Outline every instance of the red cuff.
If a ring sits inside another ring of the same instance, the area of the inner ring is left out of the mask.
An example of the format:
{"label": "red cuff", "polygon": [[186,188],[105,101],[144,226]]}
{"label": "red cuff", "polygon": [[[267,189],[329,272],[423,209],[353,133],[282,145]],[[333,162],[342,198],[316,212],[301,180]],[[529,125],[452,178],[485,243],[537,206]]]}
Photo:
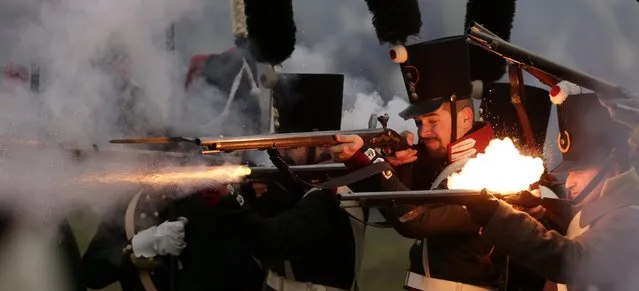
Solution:
{"label": "red cuff", "polygon": [[357,170],[363,168],[372,164],[372,161],[361,151],[357,151],[349,160],[344,163],[347,168],[351,170]]}
{"label": "red cuff", "polygon": [[208,207],[212,207],[218,204],[221,199],[229,194],[229,191],[226,185],[221,185],[215,187],[209,188],[201,191],[201,195],[203,198],[205,202]]}

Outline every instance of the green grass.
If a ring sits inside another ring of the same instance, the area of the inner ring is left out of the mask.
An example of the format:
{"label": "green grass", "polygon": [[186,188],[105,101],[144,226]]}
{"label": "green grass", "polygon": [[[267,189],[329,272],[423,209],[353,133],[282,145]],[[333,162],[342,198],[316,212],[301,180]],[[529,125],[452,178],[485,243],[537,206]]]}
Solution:
{"label": "green grass", "polygon": [[402,237],[391,229],[381,229],[372,227],[368,227],[364,249],[364,256],[360,273],[359,280],[360,290],[365,291],[390,290],[403,290],[403,285],[405,272],[408,267],[408,251],[413,241]]}

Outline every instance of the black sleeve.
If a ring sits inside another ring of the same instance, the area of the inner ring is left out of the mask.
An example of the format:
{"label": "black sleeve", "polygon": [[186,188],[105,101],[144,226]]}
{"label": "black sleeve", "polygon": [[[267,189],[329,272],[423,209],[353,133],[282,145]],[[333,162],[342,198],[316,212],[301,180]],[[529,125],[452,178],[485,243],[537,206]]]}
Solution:
{"label": "black sleeve", "polygon": [[263,218],[252,208],[242,200],[242,196],[230,195],[225,197],[214,207],[214,212],[222,221],[228,235],[240,237],[247,242],[254,256],[262,260],[286,260],[301,256],[308,252],[312,252],[319,245],[330,239],[330,234],[335,223],[344,214],[333,192],[324,190],[313,190],[300,200],[294,207],[271,218]]}
{"label": "black sleeve", "polygon": [[133,280],[132,276],[136,275],[136,269],[127,257],[122,253],[127,243],[126,235],[124,229],[124,211],[116,211],[112,217],[108,216],[103,222],[101,222],[86,251],[82,258],[82,262],[84,270],[85,281],[89,289],[101,289],[117,281]]}

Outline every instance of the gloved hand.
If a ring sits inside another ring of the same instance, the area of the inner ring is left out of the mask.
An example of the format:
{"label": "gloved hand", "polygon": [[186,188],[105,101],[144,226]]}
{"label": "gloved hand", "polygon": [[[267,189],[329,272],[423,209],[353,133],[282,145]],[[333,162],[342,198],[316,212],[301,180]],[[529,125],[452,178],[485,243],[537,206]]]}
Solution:
{"label": "gloved hand", "polygon": [[166,221],[158,226],[154,226],[139,232],[132,239],[131,243],[133,254],[137,257],[143,257],[150,258],[159,255],[168,255],[178,256],[186,246],[185,240],[185,226],[189,221],[184,217],[179,217],[177,221]]}
{"label": "gloved hand", "polygon": [[470,158],[478,152],[474,147],[477,142],[473,139],[469,138],[461,141],[452,145],[450,150],[451,162],[452,163],[463,159]]}
{"label": "gloved hand", "polygon": [[465,205],[470,215],[472,220],[479,226],[483,226],[487,225],[490,220],[493,216],[497,209],[499,205],[498,199],[494,196],[490,194],[484,189],[478,197]]}

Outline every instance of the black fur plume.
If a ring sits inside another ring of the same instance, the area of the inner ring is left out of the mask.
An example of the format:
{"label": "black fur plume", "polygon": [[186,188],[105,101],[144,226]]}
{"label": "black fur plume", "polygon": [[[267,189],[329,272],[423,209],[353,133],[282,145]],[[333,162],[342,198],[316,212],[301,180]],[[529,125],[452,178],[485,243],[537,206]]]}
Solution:
{"label": "black fur plume", "polygon": [[421,16],[417,0],[365,0],[369,10],[373,14],[372,23],[375,28],[378,40],[382,43],[399,44],[405,43],[408,37],[419,34],[422,25]]}
{"label": "black fur plume", "polygon": [[258,62],[274,65],[280,64],[291,56],[295,48],[296,38],[296,27],[293,16],[292,0],[245,0],[245,10],[250,50]]}
{"label": "black fur plume", "polygon": [[[467,3],[467,9],[464,28],[464,32],[473,22],[477,22],[504,40],[509,41],[515,13],[516,5],[516,0],[497,1],[481,0],[469,0]],[[506,71],[506,61],[502,58],[477,46],[471,45],[470,48],[471,70],[471,76],[472,80],[481,80],[485,82],[493,82],[502,78]]]}

